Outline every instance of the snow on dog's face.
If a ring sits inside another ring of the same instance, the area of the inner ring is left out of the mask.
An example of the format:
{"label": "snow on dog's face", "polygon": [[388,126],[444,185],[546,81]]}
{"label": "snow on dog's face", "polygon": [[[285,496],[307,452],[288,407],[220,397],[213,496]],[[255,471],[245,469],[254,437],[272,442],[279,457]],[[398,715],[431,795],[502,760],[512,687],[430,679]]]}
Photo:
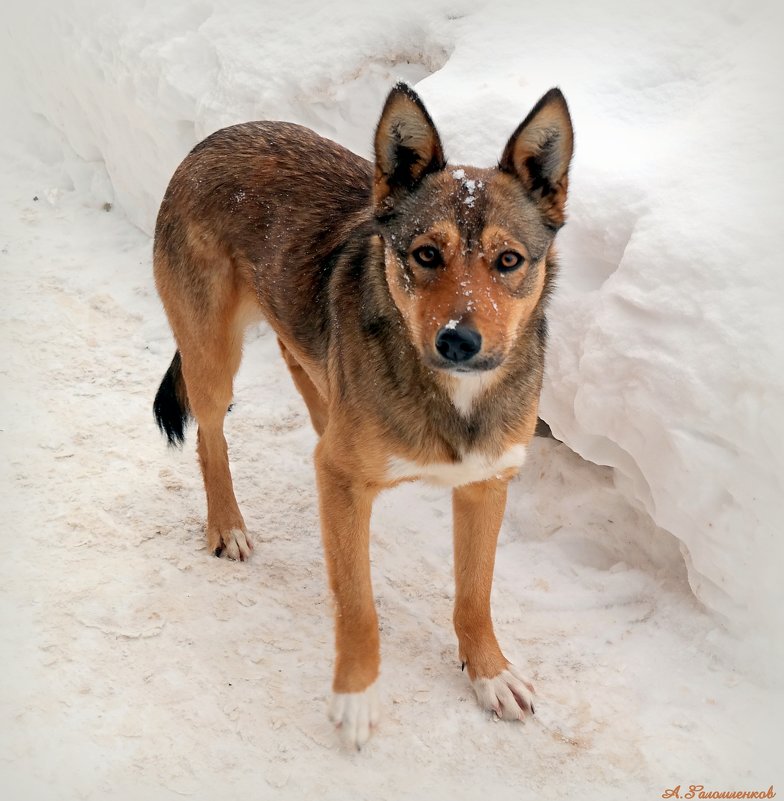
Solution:
{"label": "snow on dog's face", "polygon": [[493,370],[501,365],[525,330],[525,324],[541,299],[546,280],[547,259],[555,233],[563,223],[568,168],[572,150],[572,129],[565,101],[559,90],[548,91],[510,139],[496,169],[447,166],[437,131],[417,95],[406,86],[397,85],[388,98],[377,129],[374,196],[376,215],[384,245],[387,285],[426,366],[451,372],[475,372]]}

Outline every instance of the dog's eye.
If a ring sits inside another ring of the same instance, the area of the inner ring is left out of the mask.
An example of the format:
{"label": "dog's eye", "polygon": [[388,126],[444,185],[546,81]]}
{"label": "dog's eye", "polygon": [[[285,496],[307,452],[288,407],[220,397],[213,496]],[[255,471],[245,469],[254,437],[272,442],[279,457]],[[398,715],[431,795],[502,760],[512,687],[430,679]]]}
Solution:
{"label": "dog's eye", "polygon": [[423,246],[415,249],[412,253],[412,256],[419,265],[428,268],[435,268],[441,264],[442,260],[440,252],[434,246]]}
{"label": "dog's eye", "polygon": [[500,254],[496,261],[496,268],[502,272],[510,272],[515,270],[523,264],[524,260],[523,256],[516,252],[510,250]]}

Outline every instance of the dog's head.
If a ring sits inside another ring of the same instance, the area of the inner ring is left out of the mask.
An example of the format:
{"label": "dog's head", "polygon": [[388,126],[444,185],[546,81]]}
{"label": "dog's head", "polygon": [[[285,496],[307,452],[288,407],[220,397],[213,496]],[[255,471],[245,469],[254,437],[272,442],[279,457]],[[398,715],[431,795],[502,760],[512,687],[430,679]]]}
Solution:
{"label": "dog's head", "polygon": [[556,232],[563,223],[573,136],[568,108],[561,92],[552,88],[536,105],[509,140],[496,169],[447,166],[438,133],[420,98],[407,85],[397,84],[388,97],[378,125],[375,140],[374,206],[384,247],[387,284],[391,294],[427,367],[454,373],[492,370],[502,365],[540,301],[545,284],[546,259]]}

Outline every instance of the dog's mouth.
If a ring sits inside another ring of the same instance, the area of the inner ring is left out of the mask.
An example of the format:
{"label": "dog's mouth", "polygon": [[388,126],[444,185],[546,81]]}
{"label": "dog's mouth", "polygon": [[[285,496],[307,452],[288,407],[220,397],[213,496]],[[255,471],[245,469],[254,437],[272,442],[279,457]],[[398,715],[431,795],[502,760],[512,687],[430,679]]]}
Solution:
{"label": "dog's mouth", "polygon": [[484,373],[497,369],[503,360],[503,356],[492,354],[479,355],[469,360],[458,363],[448,360],[438,354],[430,353],[426,358],[426,365],[432,369],[444,373],[458,375]]}

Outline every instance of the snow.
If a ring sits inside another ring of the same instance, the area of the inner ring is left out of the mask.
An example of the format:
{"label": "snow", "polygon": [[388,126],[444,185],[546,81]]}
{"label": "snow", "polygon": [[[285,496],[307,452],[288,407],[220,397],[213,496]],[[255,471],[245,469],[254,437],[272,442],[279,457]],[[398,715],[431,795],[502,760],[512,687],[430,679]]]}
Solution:
{"label": "snow", "polygon": [[[784,464],[784,341],[780,335],[783,280],[779,263],[782,99],[781,8],[765,3],[688,4],[441,2],[239,3],[35,2],[10,6],[0,45],[2,187],[0,191],[0,262],[3,278],[0,425],[5,552],[0,568],[4,678],[0,704],[1,780],[8,798],[349,797],[650,798],[679,783],[703,782],[712,789],[763,789],[783,779],[773,736],[780,713]],[[332,638],[311,464],[315,436],[265,326],[251,336],[227,427],[237,493],[257,549],[244,565],[207,557],[202,535],[204,500],[191,435],[183,453],[165,450],[150,420],[150,401],[174,348],[151,278],[149,237],[160,198],[173,169],[194,143],[220,126],[258,117],[299,121],[369,156],[373,127],[390,84],[402,77],[420,90],[454,163],[492,164],[532,103],[553,84],[564,90],[577,129],[568,222],[559,239],[562,268],[553,305],[542,414],[562,442],[536,440],[512,489],[497,560],[493,607],[501,646],[537,687],[535,720],[525,725],[489,722],[459,667],[450,623],[452,590],[448,491],[413,484],[384,496],[374,514],[373,568],[383,640],[380,729],[360,756],[343,754],[326,715]]]}

